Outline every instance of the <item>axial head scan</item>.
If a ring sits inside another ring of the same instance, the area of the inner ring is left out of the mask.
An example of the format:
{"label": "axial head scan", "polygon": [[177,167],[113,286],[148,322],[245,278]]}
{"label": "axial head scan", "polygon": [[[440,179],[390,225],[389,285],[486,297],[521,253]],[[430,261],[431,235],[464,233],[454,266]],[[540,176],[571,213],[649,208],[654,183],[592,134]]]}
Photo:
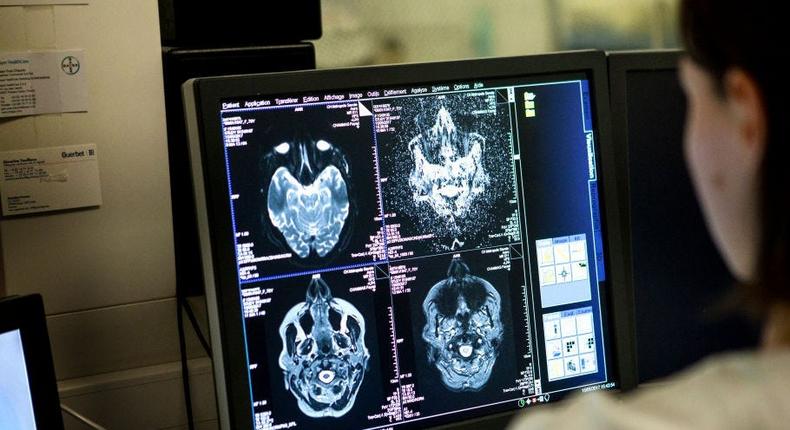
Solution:
{"label": "axial head scan", "polygon": [[440,216],[452,222],[465,216],[478,196],[485,191],[489,178],[483,166],[483,157],[485,149],[485,138],[476,132],[466,133],[457,129],[450,113],[445,107],[441,107],[437,113],[435,125],[412,139],[408,145],[414,164],[409,181],[416,202],[425,202]]}
{"label": "axial head scan", "polygon": [[428,346],[428,362],[436,367],[445,386],[453,392],[480,391],[488,381],[498,354],[503,334],[503,326],[500,318],[501,302],[500,295],[488,281],[471,274],[468,267],[460,258],[456,257],[452,261],[448,270],[447,278],[436,283],[429,291],[423,303],[423,310],[426,320],[422,336]]}
{"label": "axial head scan", "polygon": [[278,361],[283,370],[286,389],[290,390],[297,400],[299,409],[306,415],[314,418],[343,416],[352,408],[361,385],[370,355],[365,345],[365,322],[361,313],[349,302],[332,296],[329,286],[318,275],[314,275],[308,287],[305,301],[291,307],[278,330],[284,346]]}
{"label": "axial head scan", "polygon": [[349,175],[348,163],[339,148],[324,140],[303,143],[281,142],[265,157],[274,170],[269,183],[267,199],[268,215],[272,225],[281,233],[288,247],[301,258],[306,258],[314,251],[320,258],[325,256],[339,243],[341,233],[349,214],[349,194],[346,180]]}

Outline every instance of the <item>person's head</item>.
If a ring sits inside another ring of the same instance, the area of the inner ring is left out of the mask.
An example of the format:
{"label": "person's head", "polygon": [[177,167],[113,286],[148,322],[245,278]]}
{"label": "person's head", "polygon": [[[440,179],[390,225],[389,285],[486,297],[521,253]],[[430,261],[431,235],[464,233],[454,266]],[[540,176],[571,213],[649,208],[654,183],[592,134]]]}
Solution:
{"label": "person's head", "polygon": [[783,43],[786,21],[779,3],[763,1],[742,2],[733,0],[681,0],[681,33],[687,54],[681,63],[681,80],[689,101],[686,127],[685,150],[692,178],[712,235],[730,269],[752,298],[765,307],[778,302],[790,303],[788,250],[790,214],[787,187],[790,182],[790,118],[787,114],[790,101],[790,86],[784,64],[789,56]]}

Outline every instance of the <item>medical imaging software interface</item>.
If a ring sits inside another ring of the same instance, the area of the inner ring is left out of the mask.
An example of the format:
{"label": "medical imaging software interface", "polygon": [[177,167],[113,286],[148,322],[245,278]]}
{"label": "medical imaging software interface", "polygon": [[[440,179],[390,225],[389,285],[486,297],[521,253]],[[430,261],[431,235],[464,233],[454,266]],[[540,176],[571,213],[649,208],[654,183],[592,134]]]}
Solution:
{"label": "medical imaging software interface", "polygon": [[607,330],[600,293],[605,276],[594,133],[588,77],[582,73],[558,76],[438,83],[222,100],[220,118],[223,134],[255,429],[302,428],[409,428],[440,424],[547,402],[572,389],[596,390],[614,387],[614,375],[607,375]]}

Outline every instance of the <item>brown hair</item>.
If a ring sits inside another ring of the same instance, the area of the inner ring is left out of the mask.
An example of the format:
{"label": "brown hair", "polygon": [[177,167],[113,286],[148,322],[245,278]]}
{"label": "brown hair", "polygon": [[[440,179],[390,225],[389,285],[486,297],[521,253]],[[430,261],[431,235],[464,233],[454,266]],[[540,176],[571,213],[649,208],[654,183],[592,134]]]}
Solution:
{"label": "brown hair", "polygon": [[735,67],[742,69],[756,81],[761,93],[767,115],[767,141],[761,168],[760,191],[758,198],[761,233],[755,278],[740,291],[763,310],[776,302],[790,303],[790,266],[788,250],[790,227],[790,157],[787,152],[790,141],[790,81],[786,65],[789,60],[786,31],[787,19],[781,2],[757,0],[746,2],[731,0],[682,0],[680,6],[681,36],[689,57],[713,76],[723,97],[722,81],[726,72]]}

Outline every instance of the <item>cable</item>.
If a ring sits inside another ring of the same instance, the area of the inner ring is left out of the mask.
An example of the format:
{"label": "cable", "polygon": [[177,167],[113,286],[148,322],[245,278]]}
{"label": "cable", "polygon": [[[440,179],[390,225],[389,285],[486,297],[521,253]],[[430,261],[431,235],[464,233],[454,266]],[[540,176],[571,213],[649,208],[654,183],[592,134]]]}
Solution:
{"label": "cable", "polygon": [[60,407],[63,411],[91,428],[95,430],[106,430],[106,428],[98,424],[84,416],[75,411],[66,405],[61,402]]}
{"label": "cable", "polygon": [[[201,344],[210,358],[212,355],[211,349],[201,330],[193,311],[185,297],[177,297],[177,321],[181,362],[182,378],[188,426],[188,430],[195,430],[190,387],[188,362],[187,361],[185,332],[183,322],[183,311],[185,310],[192,326]],[[80,414],[64,404],[59,404],[63,411],[95,430],[106,430],[105,428]]]}
{"label": "cable", "polygon": [[183,302],[184,309],[197,336],[200,342],[203,347],[209,358],[212,358],[212,352],[211,348],[198,323],[191,306],[188,300],[184,297]]}
{"label": "cable", "polygon": [[186,344],[183,323],[182,304],[185,299],[179,298],[177,300],[177,321],[179,341],[179,345],[181,360],[182,380],[188,426],[188,430],[195,430],[194,420],[192,408],[191,392],[190,385],[186,351]]}
{"label": "cable", "polygon": [[198,323],[187,297],[177,288],[176,296],[177,306],[177,321],[179,340],[179,346],[181,362],[182,377],[182,381],[187,419],[188,429],[193,430],[195,429],[189,372],[186,343],[183,319],[183,314],[185,311],[192,327],[208,357],[212,359],[212,350]]}

